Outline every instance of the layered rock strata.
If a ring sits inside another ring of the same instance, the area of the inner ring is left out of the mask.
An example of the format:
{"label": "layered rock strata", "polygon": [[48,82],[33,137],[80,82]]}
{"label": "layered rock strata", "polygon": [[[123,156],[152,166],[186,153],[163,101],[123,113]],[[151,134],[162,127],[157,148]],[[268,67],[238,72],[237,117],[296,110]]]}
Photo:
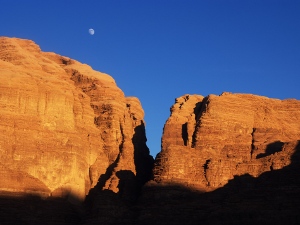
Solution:
{"label": "layered rock strata", "polygon": [[[14,38],[0,37],[0,178],[1,176],[0,191],[58,197],[66,196],[70,199],[82,201],[89,192],[98,182],[101,176],[106,177],[101,188],[110,190],[118,193],[118,184],[120,179],[115,175],[118,171],[125,170],[131,171],[135,180],[138,178],[139,182],[145,182],[151,175],[151,169],[152,158],[146,145],[145,129],[143,120],[144,112],[138,99],[134,97],[125,97],[123,92],[117,86],[113,78],[106,74],[95,71],[89,66],[69,58],[52,53],[44,52],[32,41]],[[113,172],[106,176],[108,168]]]}
{"label": "layered rock strata", "polygon": [[286,151],[284,143],[299,140],[300,136],[300,102],[294,99],[281,100],[247,94],[238,94],[224,93],[220,96],[210,95],[206,97],[195,95],[186,95],[176,99],[175,103],[171,108],[171,114],[165,125],[162,140],[162,150],[156,158],[154,170],[154,179],[158,182],[181,184],[207,191],[223,186],[236,176],[246,174],[256,177],[267,171],[277,170],[289,165],[291,156],[290,152]]}

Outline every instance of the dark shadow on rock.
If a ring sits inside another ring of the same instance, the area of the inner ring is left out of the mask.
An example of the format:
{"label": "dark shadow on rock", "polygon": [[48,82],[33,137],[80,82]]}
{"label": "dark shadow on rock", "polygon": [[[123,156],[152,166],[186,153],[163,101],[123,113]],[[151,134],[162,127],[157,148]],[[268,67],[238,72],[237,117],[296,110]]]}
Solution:
{"label": "dark shadow on rock", "polygon": [[256,178],[248,174],[236,176],[223,187],[211,192],[206,192],[184,185],[173,183],[164,184],[151,181],[144,186],[140,196],[137,201],[131,201],[132,186],[136,180],[132,171],[124,170],[119,171],[115,174],[120,179],[118,187],[121,192],[117,193],[107,190],[99,190],[89,197],[93,197],[88,205],[84,214],[79,207],[68,202],[66,198],[42,198],[32,195],[20,195],[9,193],[5,193],[0,196],[0,224],[52,224],[68,224],[137,225],[193,225],[197,224],[206,225],[253,225],[265,225],[300,224],[300,142],[299,140],[291,158],[291,164],[281,169],[265,172]]}
{"label": "dark shadow on rock", "polygon": [[118,155],[115,161],[107,168],[106,173],[101,175],[98,180],[97,184],[91,189],[90,190],[84,202],[84,206],[87,211],[89,211],[89,208],[93,207],[94,201],[95,203],[95,199],[99,194],[100,193],[104,191],[102,190],[105,185],[106,181],[112,176],[114,168],[116,167],[120,157],[120,155]]}
{"label": "dark shadow on rock", "polygon": [[132,171],[128,170],[121,170],[116,172],[116,176],[117,176],[119,180],[118,187],[119,190],[117,194],[110,190],[103,190],[97,189],[90,195],[88,197],[89,200],[85,202],[86,212],[82,223],[87,225],[92,224],[115,225],[119,224],[130,225],[134,224],[133,222],[137,216],[137,211],[133,209],[136,202],[138,191],[137,181],[135,175]]}
{"label": "dark shadow on rock", "polygon": [[143,122],[139,126],[135,127],[134,131],[135,131],[133,136],[132,141],[134,148],[134,160],[136,172],[136,178],[138,182],[139,185],[141,186],[148,181],[152,179],[153,179],[152,168],[153,170],[154,160],[150,153],[149,149],[146,144],[147,139],[146,138],[145,126]]}
{"label": "dark shadow on rock", "polygon": [[[182,125],[182,132],[181,134],[184,145],[184,146],[188,146],[191,142],[192,147],[195,141],[195,137],[196,125],[195,123],[194,133],[191,136],[192,140],[189,140],[188,126],[188,122],[187,122],[183,124]],[[196,103],[194,109],[193,107],[193,111],[195,118],[195,120],[196,122],[199,117],[199,113],[201,112],[202,105],[202,101]]]}
{"label": "dark shadow on rock", "polygon": [[119,190],[118,194],[121,199],[125,202],[129,204],[131,203],[135,203],[139,193],[138,190],[139,186],[138,188],[136,177],[132,171],[128,170],[121,170],[116,173],[117,177],[119,178],[119,182],[118,186]]}
{"label": "dark shadow on rock", "polygon": [[196,103],[194,109],[195,120],[197,120],[198,114],[201,112],[202,104],[204,101],[205,100],[207,99],[205,98],[200,102]]}
{"label": "dark shadow on rock", "polygon": [[136,225],[148,225],[152,224],[161,225],[177,225],[181,224],[192,225],[196,224],[211,225],[238,225],[242,224],[255,225],[265,224],[269,225],[296,224],[300,224],[300,175],[300,142],[299,140],[291,159],[291,164],[279,170],[265,172],[256,178],[248,174],[236,176],[223,187],[210,192],[203,193],[192,188],[174,183],[164,184],[158,184],[154,182],[148,183],[143,189],[141,197],[137,205],[139,212],[139,216],[136,221]]}
{"label": "dark shadow on rock", "polygon": [[[42,198],[36,195],[30,194],[6,192],[0,192],[0,224],[3,225],[19,224],[30,225],[46,224],[50,225],[65,224],[65,225],[72,224],[80,224],[82,219],[83,211],[80,206],[71,204],[66,198],[53,198],[55,197]],[[75,198],[77,197],[73,196]]]}
{"label": "dark shadow on rock", "polygon": [[182,124],[182,138],[185,146],[189,145],[188,144],[188,134],[187,123],[183,123],[185,124]]}
{"label": "dark shadow on rock", "polygon": [[94,197],[92,204],[87,208],[81,224],[88,225],[92,224],[111,225],[122,224],[127,225],[131,225],[134,220],[135,220],[136,216],[135,210],[133,210],[131,205],[124,201],[122,199],[119,194],[113,192],[109,190],[102,190],[97,193]]}
{"label": "dark shadow on rock", "polygon": [[280,141],[275,141],[277,142],[274,142],[268,145],[266,149],[265,153],[258,154],[256,157],[257,159],[261,158],[274,154],[274,153],[282,151],[282,146],[283,148],[284,143]]}
{"label": "dark shadow on rock", "polygon": [[142,122],[139,126],[135,127],[132,141],[134,148],[134,160],[136,172],[136,176],[131,170],[121,170],[116,172],[116,175],[119,180],[117,188],[119,189],[118,193],[108,190],[103,190],[105,183],[112,175],[119,160],[119,156],[113,164],[111,164],[104,175],[100,176],[98,183],[89,193],[86,199],[85,204],[86,213],[83,220],[83,224],[115,224],[132,225],[137,215],[138,210],[133,209],[135,206],[136,201],[139,196],[142,185],[151,179],[152,179],[152,172],[154,160],[152,156],[149,154],[149,150],[146,144],[147,139],[146,138],[144,122]]}
{"label": "dark shadow on rock", "polygon": [[102,190],[102,189],[105,185],[106,181],[110,178],[113,173],[114,168],[116,167],[118,162],[119,162],[120,155],[118,155],[115,161],[111,164],[109,166],[107,169],[105,174],[102,174],[99,178],[97,183],[94,189],[97,190]]}
{"label": "dark shadow on rock", "polygon": [[198,124],[200,121],[201,115],[202,117],[203,112],[205,112],[208,100],[208,97],[206,97],[200,102],[196,103],[196,104],[194,108],[195,120],[196,122],[193,134],[192,133],[191,147],[194,148],[196,143],[196,133]]}

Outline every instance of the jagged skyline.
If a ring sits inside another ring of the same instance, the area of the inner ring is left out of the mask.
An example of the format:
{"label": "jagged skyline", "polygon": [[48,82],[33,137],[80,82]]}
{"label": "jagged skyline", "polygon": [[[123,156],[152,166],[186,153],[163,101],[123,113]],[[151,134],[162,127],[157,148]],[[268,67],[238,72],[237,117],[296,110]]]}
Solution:
{"label": "jagged skyline", "polygon": [[[92,1],[86,2],[52,1],[46,3],[34,0],[27,1],[1,1],[0,17],[1,21],[1,36],[24,38],[32,40],[38,44],[43,51],[49,51],[64,55],[90,65],[96,70],[107,73],[113,77],[126,96],[135,96],[139,98],[145,112],[146,130],[150,151],[154,157],[160,150],[160,142],[163,126],[169,115],[169,109],[176,98],[185,94],[199,94],[205,96],[209,94],[220,94],[224,91],[250,93],[281,99],[290,98],[300,99],[300,93],[298,88],[300,69],[300,29],[299,1],[216,1],[212,2],[196,1],[113,1]],[[91,26],[95,31],[95,35],[89,35],[88,30]]]}

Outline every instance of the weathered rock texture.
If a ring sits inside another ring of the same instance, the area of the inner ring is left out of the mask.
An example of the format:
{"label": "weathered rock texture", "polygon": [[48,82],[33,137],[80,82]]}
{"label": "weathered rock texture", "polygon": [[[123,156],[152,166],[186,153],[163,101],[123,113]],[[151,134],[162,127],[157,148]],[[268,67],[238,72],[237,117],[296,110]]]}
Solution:
{"label": "weathered rock texture", "polygon": [[286,150],[284,143],[299,140],[300,136],[300,101],[292,99],[284,100],[273,99],[249,94],[238,94],[224,93],[220,96],[212,95],[205,97],[194,95],[186,95],[176,99],[175,103],[171,108],[171,115],[165,125],[162,140],[162,150],[156,158],[154,172],[155,181],[160,182],[175,183],[193,187],[207,191],[223,186],[237,175],[249,174],[254,177],[259,177],[263,172],[280,169],[290,164],[291,153]]}
{"label": "weathered rock texture", "polygon": [[[139,215],[135,224],[146,225],[154,224],[161,225],[169,224],[176,225],[186,224],[191,225],[199,224],[210,225],[224,225],[255,224],[264,225],[299,224],[300,220],[299,212],[300,208],[300,178],[299,174],[300,170],[300,141],[295,141],[282,144],[283,148],[291,163],[281,169],[277,169],[265,172],[258,177],[254,177],[246,173],[244,175],[236,176],[221,188],[208,192],[183,184],[162,182],[158,183],[153,181],[144,186],[143,191],[138,203]],[[281,158],[277,160],[286,160]]]}
{"label": "weathered rock texture", "polygon": [[71,224],[134,225],[229,224],[300,224],[299,212],[300,208],[300,101],[271,99],[254,95],[224,93],[220,96],[212,95],[205,97],[197,95],[187,95],[177,98],[171,109],[171,115],[164,127],[161,152],[157,155],[152,172],[153,160],[146,145],[145,125],[143,120],[144,112],[138,99],[134,97],[125,97],[111,76],[93,70],[88,66],[66,57],[51,53],[42,52],[36,44],[28,40],[0,37],[0,224]]}
{"label": "weathered rock texture", "polygon": [[[118,193],[119,178],[115,175],[120,170],[132,171],[134,181],[140,184],[150,179],[152,158],[146,145],[145,129],[143,120],[144,112],[138,99],[134,97],[125,97],[123,92],[117,86],[113,78],[106,74],[95,71],[89,66],[56,54],[42,51],[35,43],[29,40],[1,37],[0,42],[0,185],[0,191],[15,193],[32,194],[45,197],[66,197],[70,200],[82,201],[89,192],[97,183],[101,176],[105,176],[101,190],[106,189]],[[108,169],[112,172],[105,177]]]}
{"label": "weathered rock texture", "polygon": [[156,157],[154,169],[154,181],[148,182],[144,187],[138,203],[139,213],[136,224],[146,225],[155,224],[159,225],[170,224],[174,225],[187,224],[229,224],[296,224],[300,223],[300,218],[298,213],[300,209],[300,173],[300,101],[292,99],[286,100],[271,99],[264,97],[247,94],[238,94],[224,93],[220,96],[212,95],[206,97],[195,95],[186,95],[176,99],[175,103],[171,108],[171,114],[164,127],[162,139],[162,150]]}

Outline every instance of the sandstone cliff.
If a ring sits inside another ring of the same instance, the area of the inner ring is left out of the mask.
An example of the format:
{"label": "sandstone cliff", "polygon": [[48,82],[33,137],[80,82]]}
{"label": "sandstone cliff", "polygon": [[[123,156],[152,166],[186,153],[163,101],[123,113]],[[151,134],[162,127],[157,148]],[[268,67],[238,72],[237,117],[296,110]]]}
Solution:
{"label": "sandstone cliff", "polygon": [[0,224],[105,224],[109,225],[192,224],[299,224],[300,173],[300,101],[293,99],[281,100],[247,94],[224,93],[220,96],[212,95],[205,97],[198,95],[186,95],[179,97],[171,108],[171,114],[164,127],[161,152],[157,156],[154,163],[146,143],[144,112],[138,99],[134,97],[125,97],[111,76],[95,71],[90,67],[74,60],[54,53],[44,52],[32,41],[13,38],[0,37]]}
{"label": "sandstone cliff", "polygon": [[224,93],[220,96],[210,95],[206,97],[195,95],[185,95],[176,99],[175,103],[171,108],[171,114],[164,127],[162,139],[162,149],[155,159],[154,174],[154,180],[147,183],[144,187],[138,203],[139,215],[135,224],[148,225],[154,224],[161,225],[170,224],[174,225],[187,224],[223,225],[244,224],[299,224],[300,218],[298,213],[300,208],[300,174],[300,101],[294,99],[282,100],[274,99],[248,94],[238,94]]}
{"label": "sandstone cliff", "polygon": [[259,177],[263,172],[280,169],[290,164],[291,153],[286,150],[284,143],[300,140],[300,102],[293,99],[281,100],[247,94],[238,94],[224,93],[220,96],[210,95],[206,97],[195,95],[186,95],[176,99],[175,103],[171,108],[171,114],[165,125],[162,140],[162,150],[156,158],[154,170],[155,181],[181,184],[207,191],[223,186],[237,175],[249,174],[254,177]]}
{"label": "sandstone cliff", "polygon": [[119,178],[115,175],[118,171],[126,170],[131,171],[136,182],[141,184],[150,178],[152,158],[146,145],[145,129],[143,120],[144,112],[138,99],[134,97],[125,97],[123,92],[117,86],[113,78],[106,74],[95,71],[89,66],[78,62],[72,59],[49,52],[42,52],[38,45],[29,40],[1,37],[0,42],[0,178],[1,176],[0,191],[15,193],[28,193],[45,197],[66,197],[70,200],[82,201],[89,192],[97,183],[100,177],[107,174],[108,167],[112,172],[106,176],[101,189],[107,189],[117,193],[118,189]]}
{"label": "sandstone cliff", "polygon": [[[266,225],[299,224],[300,219],[299,215],[300,203],[299,205],[300,193],[300,179],[299,175],[300,169],[300,141],[295,141],[282,144],[283,148],[291,163],[281,169],[277,169],[265,172],[256,178],[246,173],[243,175],[237,175],[221,188],[210,191],[193,186],[177,182],[163,182],[157,183],[153,181],[144,186],[141,196],[138,203],[139,215],[135,224],[145,225],[149,225],[153,224],[162,225],[168,224],[177,225],[185,224],[190,225],[200,224],[209,225],[228,225],[253,224]],[[182,156],[186,156],[184,151]],[[279,160],[285,160],[283,157]]]}

